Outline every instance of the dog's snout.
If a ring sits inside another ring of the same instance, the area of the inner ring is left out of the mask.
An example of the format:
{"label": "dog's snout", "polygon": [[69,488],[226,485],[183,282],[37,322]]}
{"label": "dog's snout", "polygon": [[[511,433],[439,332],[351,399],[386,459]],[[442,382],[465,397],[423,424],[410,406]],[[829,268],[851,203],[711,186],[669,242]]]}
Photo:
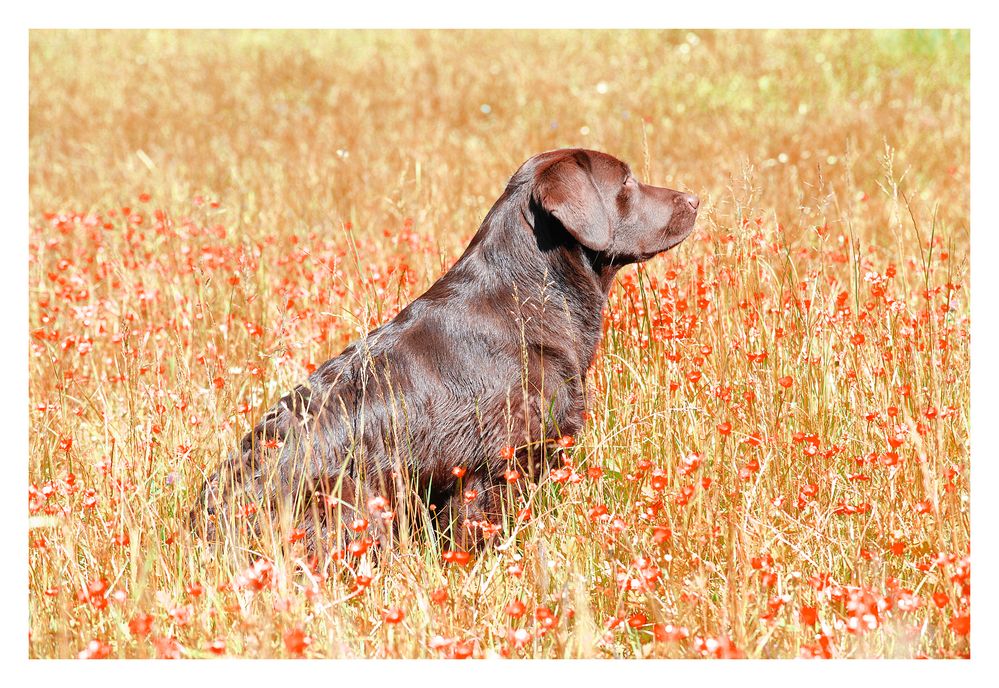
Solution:
{"label": "dog's snout", "polygon": [[699,199],[696,195],[690,194],[684,194],[683,197],[684,201],[689,205],[692,210],[696,211],[699,206]]}

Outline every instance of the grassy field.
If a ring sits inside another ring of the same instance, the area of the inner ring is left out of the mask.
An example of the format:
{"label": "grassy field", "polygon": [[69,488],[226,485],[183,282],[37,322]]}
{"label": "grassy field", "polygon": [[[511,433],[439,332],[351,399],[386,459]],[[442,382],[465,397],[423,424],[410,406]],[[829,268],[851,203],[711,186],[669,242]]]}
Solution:
{"label": "grassy field", "polygon": [[[965,32],[34,32],[30,36],[29,656],[34,657],[969,657],[969,35]],[[507,547],[457,562],[432,543],[405,542],[379,560],[312,562],[291,533],[275,531],[250,559],[233,547],[211,554],[185,531],[185,519],[203,479],[269,406],[317,366],[420,294],[456,259],[517,166],[534,153],[567,145],[599,149],[629,162],[643,181],[698,193],[703,201],[695,235],[669,254],[620,274],[607,310],[605,338],[590,376],[590,416],[565,465],[531,494],[531,517]]]}

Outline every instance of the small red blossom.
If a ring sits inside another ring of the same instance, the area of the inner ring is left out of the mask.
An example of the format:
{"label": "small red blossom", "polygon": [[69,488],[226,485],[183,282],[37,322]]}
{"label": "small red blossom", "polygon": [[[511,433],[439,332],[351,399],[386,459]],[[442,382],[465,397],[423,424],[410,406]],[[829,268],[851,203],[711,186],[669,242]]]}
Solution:
{"label": "small red blossom", "polygon": [[802,605],[799,610],[799,618],[804,625],[813,626],[817,623],[818,618],[817,613],[817,608],[814,606]]}
{"label": "small red blossom", "polygon": [[640,628],[644,626],[649,622],[645,614],[637,613],[630,616],[627,621],[628,626],[635,629]]}
{"label": "small red blossom", "polygon": [[78,655],[79,659],[105,659],[110,655],[111,648],[108,644],[98,640],[91,640],[84,649]]}
{"label": "small red blossom", "polygon": [[352,556],[356,557],[360,557],[364,555],[373,543],[373,541],[369,538],[360,538],[362,539],[355,540],[349,543],[347,547],[347,553]]}
{"label": "small red blossom", "polygon": [[522,601],[518,599],[514,599],[504,609],[505,613],[514,618],[519,618],[525,613],[526,607]]}
{"label": "small red blossom", "polygon": [[458,641],[451,647],[450,656],[453,659],[466,659],[472,656],[474,651],[474,645],[472,641]]}
{"label": "small red blossom", "polygon": [[467,565],[471,559],[471,555],[468,551],[452,550],[445,550],[443,553],[443,558],[446,563],[456,564],[462,566]]}
{"label": "small red blossom", "polygon": [[294,655],[302,655],[312,642],[311,637],[305,634],[304,629],[297,627],[286,632],[283,637],[285,646],[290,653]]}
{"label": "small red blossom", "polygon": [[394,607],[384,611],[382,616],[385,622],[393,625],[402,622],[405,616],[404,611],[398,607]]}
{"label": "small red blossom", "polygon": [[672,530],[664,526],[655,526],[652,531],[653,533],[653,540],[656,544],[661,545],[671,540],[672,536]]}
{"label": "small red blossom", "polygon": [[547,607],[542,606],[535,609],[535,619],[542,628],[546,630],[553,628],[557,623],[557,618],[553,612]]}
{"label": "small red blossom", "polygon": [[154,618],[152,616],[144,613],[140,613],[128,622],[128,626],[131,634],[136,637],[141,638],[147,636],[150,632]]}
{"label": "small red blossom", "polygon": [[949,626],[954,633],[960,636],[968,636],[970,632],[970,615],[966,614],[954,616],[949,623]]}

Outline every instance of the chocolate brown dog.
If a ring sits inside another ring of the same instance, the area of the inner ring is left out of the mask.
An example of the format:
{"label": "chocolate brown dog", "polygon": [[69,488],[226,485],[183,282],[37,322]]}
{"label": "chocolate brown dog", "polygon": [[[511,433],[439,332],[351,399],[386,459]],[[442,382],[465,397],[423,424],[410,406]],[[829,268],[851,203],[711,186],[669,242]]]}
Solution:
{"label": "chocolate brown dog", "polygon": [[[402,529],[412,530],[431,522],[458,548],[476,547],[503,522],[506,471],[517,470],[524,480],[538,479],[555,439],[579,432],[583,419],[585,374],[593,361],[602,331],[602,314],[615,273],[623,266],[647,260],[681,243],[693,230],[698,204],[697,196],[638,183],[627,165],[607,154],[571,148],[536,155],[519,168],[454,267],[395,317],[320,366],[308,379],[269,410],[232,456],[207,480],[192,516],[202,518],[212,538],[244,520],[258,532],[280,520],[304,531],[311,548],[342,550],[370,518],[373,534],[384,544]],[[371,516],[368,508],[390,510],[392,520]]]}

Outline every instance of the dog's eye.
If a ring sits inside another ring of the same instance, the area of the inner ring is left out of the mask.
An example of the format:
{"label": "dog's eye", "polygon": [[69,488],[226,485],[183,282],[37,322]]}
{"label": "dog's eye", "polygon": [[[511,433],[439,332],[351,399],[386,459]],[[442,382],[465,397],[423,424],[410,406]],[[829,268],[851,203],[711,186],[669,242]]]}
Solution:
{"label": "dog's eye", "polygon": [[625,177],[623,182],[623,186],[628,187],[633,187],[637,185],[637,182],[633,176],[629,175]]}

